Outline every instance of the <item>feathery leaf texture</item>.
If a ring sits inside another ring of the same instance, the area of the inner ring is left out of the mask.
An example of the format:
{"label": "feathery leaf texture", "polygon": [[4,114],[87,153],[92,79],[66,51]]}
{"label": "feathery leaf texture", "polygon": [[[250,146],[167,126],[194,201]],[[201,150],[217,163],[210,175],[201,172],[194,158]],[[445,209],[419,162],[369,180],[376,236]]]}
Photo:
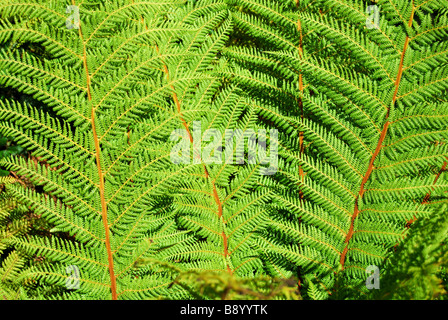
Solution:
{"label": "feathery leaf texture", "polygon": [[[0,159],[2,167],[30,180],[42,193],[13,183],[7,187],[16,199],[52,224],[51,234],[66,233],[67,237],[35,235],[11,238],[10,242],[20,253],[45,257],[45,261],[28,268],[16,278],[31,286],[20,288],[22,296],[33,298],[82,299],[139,299],[144,298],[193,299],[196,276],[228,283],[264,278],[297,279],[302,297],[316,299],[335,297],[341,288],[354,288],[365,282],[368,265],[382,266],[406,235],[411,221],[433,217],[437,203],[447,203],[448,115],[448,0],[377,0],[380,19],[376,28],[368,27],[370,2],[361,0],[197,0],[125,0],[100,2],[9,0],[0,4],[0,87],[28,96],[24,102],[6,94],[0,98],[0,133],[31,152],[32,157],[17,156]],[[252,150],[245,138],[253,131],[267,145],[279,147],[273,173],[259,153],[254,161],[205,161],[204,152],[214,152],[214,157],[242,152],[247,157]],[[79,267],[79,289],[67,290],[67,266]],[[173,152],[184,139],[189,151],[186,162],[173,163]],[[79,9],[79,28],[68,28],[69,5]],[[20,265],[18,252],[4,260],[2,269]],[[230,141],[230,149],[210,148],[229,141],[226,132],[245,132]],[[217,288],[199,297],[209,299],[219,296]],[[288,298],[299,296],[282,291]],[[202,158],[193,151],[203,149]]]}

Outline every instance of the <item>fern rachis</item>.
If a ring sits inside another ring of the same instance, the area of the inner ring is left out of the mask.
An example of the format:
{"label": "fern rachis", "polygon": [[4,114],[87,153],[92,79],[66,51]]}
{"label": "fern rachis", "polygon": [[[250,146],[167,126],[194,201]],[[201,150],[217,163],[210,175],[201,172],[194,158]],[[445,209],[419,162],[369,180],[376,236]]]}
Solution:
{"label": "fern rachis", "polygon": [[[254,279],[299,277],[306,298],[344,297],[344,288],[363,286],[367,265],[382,265],[408,230],[405,222],[432,216],[435,202],[446,202],[448,186],[446,178],[448,101],[447,96],[447,1],[378,1],[380,20],[378,28],[367,29],[367,0],[316,1],[262,0],[140,1],[122,0],[115,3],[71,2],[80,12],[80,29],[67,29],[65,7],[53,1],[9,1],[0,7],[0,87],[13,89],[28,97],[24,103],[5,93],[0,100],[0,132],[32,152],[36,163],[23,156],[0,160],[1,166],[23,176],[43,189],[41,193],[13,184],[8,191],[53,225],[52,234],[69,233],[69,238],[37,236],[14,238],[13,245],[24,254],[44,255],[45,261],[26,269],[19,277],[29,298],[98,298],[127,299],[163,297],[177,299],[221,297]],[[278,169],[275,175],[260,174],[261,163],[172,163],[169,156],[176,142],[169,139],[174,130],[184,130],[192,146],[195,122],[200,122],[201,130],[217,129],[225,142],[225,131],[261,132],[278,131]],[[79,290],[66,290],[66,266],[78,266],[82,276]],[[194,277],[208,280],[211,290],[200,291]],[[270,296],[265,287],[262,295],[253,292],[251,288],[240,291],[262,297]]]}

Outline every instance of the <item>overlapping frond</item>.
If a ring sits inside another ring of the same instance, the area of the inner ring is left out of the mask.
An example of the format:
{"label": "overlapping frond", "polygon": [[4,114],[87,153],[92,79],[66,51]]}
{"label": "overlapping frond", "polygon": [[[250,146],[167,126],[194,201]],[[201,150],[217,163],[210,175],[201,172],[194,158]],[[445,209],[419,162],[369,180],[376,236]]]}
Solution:
{"label": "overlapping frond", "polygon": [[[324,298],[332,294],[332,286],[350,286],[365,279],[367,265],[380,265],[391,252],[391,248],[403,239],[406,223],[416,218],[430,215],[432,210],[426,204],[428,200],[445,199],[447,190],[443,169],[446,164],[446,106],[443,98],[447,92],[444,49],[446,44],[446,15],[442,14],[446,1],[380,1],[368,10],[366,1],[320,1],[313,3],[306,1],[266,1],[240,0],[227,2],[236,9],[232,16],[239,31],[254,39],[255,47],[238,44],[226,50],[225,55],[235,63],[235,73],[244,74],[244,82],[239,75],[229,78],[249,88],[249,94],[253,94],[261,116],[286,131],[294,125],[295,133],[280,138],[280,155],[289,164],[281,168],[276,176],[276,208],[268,224],[276,236],[264,245],[265,251],[277,260],[278,265],[284,267],[284,261],[277,257],[282,254],[293,263],[289,268],[300,267],[312,298]],[[378,11],[380,19],[373,28],[367,25],[373,9]],[[302,131],[304,143],[300,143],[298,131]],[[322,274],[318,278],[308,276],[313,272]]]}
{"label": "overlapping frond", "polygon": [[[50,233],[12,237],[8,242],[16,248],[1,264],[0,277],[20,281],[20,297],[73,299],[212,298],[239,283],[266,277],[289,279],[297,277],[306,297],[320,299],[336,296],[339,288],[358,287],[365,279],[367,265],[381,265],[405,236],[411,221],[433,215],[433,203],[447,201],[448,75],[447,57],[448,21],[446,0],[379,1],[371,8],[366,0],[271,1],[265,0],[134,1],[130,0],[62,4],[58,1],[7,1],[0,5],[0,88],[0,134],[12,138],[30,154],[0,159],[1,166],[35,185],[34,190],[12,183],[7,189],[16,199],[51,223]],[[221,273],[220,281],[229,285],[200,293],[190,274],[214,282]],[[23,268],[23,256],[34,256],[44,260]],[[14,99],[18,92],[27,99]]]}

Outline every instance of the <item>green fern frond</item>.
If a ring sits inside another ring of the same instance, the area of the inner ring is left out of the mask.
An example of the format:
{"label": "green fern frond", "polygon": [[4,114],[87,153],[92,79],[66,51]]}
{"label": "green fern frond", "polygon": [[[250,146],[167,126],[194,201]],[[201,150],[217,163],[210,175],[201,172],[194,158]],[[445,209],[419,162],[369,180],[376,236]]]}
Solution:
{"label": "green fern frond", "polygon": [[[433,204],[448,200],[447,165],[448,78],[447,71],[448,1],[378,0],[373,8],[364,0],[273,1],[267,0],[131,1],[66,3],[28,0],[6,2],[0,6],[0,136],[11,138],[30,154],[0,159],[0,166],[29,181],[33,189],[15,183],[7,187],[12,197],[52,225],[46,233],[14,236],[7,242],[23,255],[35,257],[35,263],[22,267],[20,262],[8,278],[16,278],[22,299],[203,299],[256,297],[325,299],[345,297],[343,292],[364,286],[367,266],[382,267],[405,237],[412,220],[430,228],[435,213]],[[278,291],[272,286],[288,279],[297,279],[300,295],[281,285]],[[12,255],[1,268],[15,268]],[[372,8],[380,20],[371,15]]]}

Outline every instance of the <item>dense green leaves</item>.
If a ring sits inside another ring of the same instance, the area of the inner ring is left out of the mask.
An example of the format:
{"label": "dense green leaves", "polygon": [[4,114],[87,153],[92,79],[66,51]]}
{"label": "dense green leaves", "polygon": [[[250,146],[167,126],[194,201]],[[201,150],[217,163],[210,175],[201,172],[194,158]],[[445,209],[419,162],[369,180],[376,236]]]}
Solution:
{"label": "dense green leaves", "polygon": [[[448,183],[446,175],[448,124],[447,75],[448,1],[379,1],[368,9],[370,1],[352,0],[331,1],[211,0],[188,1],[130,0],[62,4],[58,1],[9,1],[0,4],[0,133],[21,147],[8,148],[10,157],[0,157],[0,166],[36,185],[33,190],[17,183],[8,185],[8,193],[52,224],[48,234],[15,237],[8,243],[18,251],[2,262],[20,281],[22,297],[78,299],[202,298],[243,297],[298,298],[288,279],[296,278],[303,297],[312,299],[351,298],[365,292],[366,268],[371,265],[394,270],[386,263],[405,236],[411,219],[418,219],[422,229],[431,227],[436,203],[447,201]],[[44,256],[44,261],[25,269],[11,261],[20,256]],[[73,21],[79,9],[80,29],[69,27]],[[67,270],[80,270],[77,279],[71,278]],[[70,289],[67,280],[79,281],[76,289]],[[203,280],[203,292],[194,281],[196,276]],[[373,10],[380,18],[371,23]],[[17,155],[25,147],[29,154]]]}

